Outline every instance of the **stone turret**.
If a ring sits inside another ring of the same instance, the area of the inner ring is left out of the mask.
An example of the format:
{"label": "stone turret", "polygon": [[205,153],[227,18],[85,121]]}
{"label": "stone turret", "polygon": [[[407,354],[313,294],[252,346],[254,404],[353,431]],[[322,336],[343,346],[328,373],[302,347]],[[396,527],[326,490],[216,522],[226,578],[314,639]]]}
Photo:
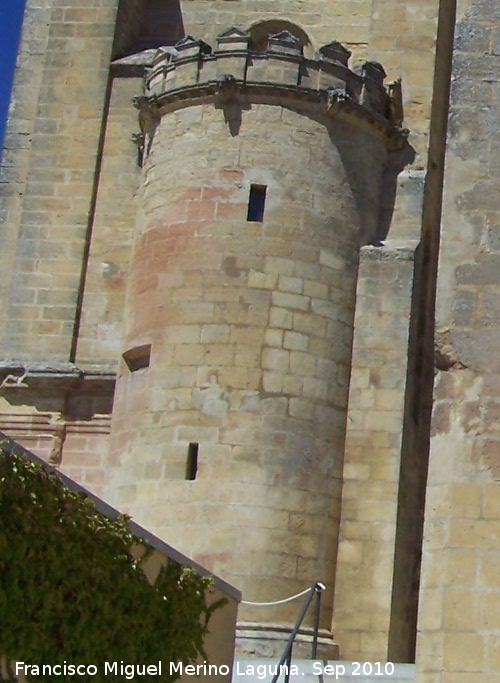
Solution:
{"label": "stone turret", "polygon": [[[327,584],[321,623],[327,645],[331,619],[359,246],[376,240],[382,179],[390,156],[406,146],[406,134],[390,120],[391,104],[380,65],[369,63],[355,73],[348,68],[349,52],[335,41],[319,49],[316,60],[303,57],[301,41],[286,31],[270,37],[266,52],[251,51],[249,35],[234,27],[220,35],[215,49],[189,35],[175,46],[146,54],[145,94],[138,98],[144,178],[125,312],[124,360],[118,377],[112,427],[113,452],[106,495],[159,535],[243,590],[245,601],[276,601],[321,580]],[[275,655],[297,615],[297,603],[267,608],[241,608],[239,649]]]}

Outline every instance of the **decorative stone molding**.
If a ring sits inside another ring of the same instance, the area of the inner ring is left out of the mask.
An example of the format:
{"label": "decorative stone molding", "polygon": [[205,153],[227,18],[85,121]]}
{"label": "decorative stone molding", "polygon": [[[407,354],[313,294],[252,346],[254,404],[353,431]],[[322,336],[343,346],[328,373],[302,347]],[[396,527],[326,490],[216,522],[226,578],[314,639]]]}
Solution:
{"label": "decorative stone molding", "polygon": [[298,57],[302,56],[302,41],[290,32],[285,30],[277,34],[269,36],[268,41],[268,52],[273,53],[289,55]]}
{"label": "decorative stone molding", "polygon": [[13,361],[1,361],[0,366],[0,390],[6,390],[23,389],[42,385],[51,385],[54,381],[79,386],[88,381],[101,383],[109,388],[110,392],[113,391],[116,375],[116,370],[108,366],[103,366],[82,369],[71,363],[48,363]]}
{"label": "decorative stone molding", "polygon": [[232,27],[217,36],[217,45],[218,51],[225,51],[246,50],[249,48],[250,38],[250,34],[236,27]]}

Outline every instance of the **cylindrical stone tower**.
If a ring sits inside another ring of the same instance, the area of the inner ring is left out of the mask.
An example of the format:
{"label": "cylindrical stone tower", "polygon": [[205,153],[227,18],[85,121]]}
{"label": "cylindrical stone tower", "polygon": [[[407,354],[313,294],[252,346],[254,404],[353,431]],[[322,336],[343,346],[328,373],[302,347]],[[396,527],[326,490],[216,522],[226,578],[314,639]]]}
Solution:
{"label": "cylindrical stone tower", "polygon": [[[303,589],[318,579],[329,587],[323,603],[322,628],[330,628],[342,475],[342,468],[359,245],[376,239],[381,179],[390,151],[405,141],[387,117],[390,107],[380,65],[368,63],[357,74],[347,68],[349,53],[336,42],[322,48],[314,61],[303,58],[300,41],[286,31],[269,39],[266,52],[251,52],[247,33],[232,28],[219,37],[216,51],[189,36],[174,48],[159,49],[147,77],[145,97],[139,99],[144,137],[144,182],[125,312],[124,362],[117,384],[112,430],[113,450],[106,497],[161,537],[241,589],[245,600],[273,602]],[[295,621],[300,605],[291,602],[271,609],[241,607],[240,625],[252,642],[286,631]]]}

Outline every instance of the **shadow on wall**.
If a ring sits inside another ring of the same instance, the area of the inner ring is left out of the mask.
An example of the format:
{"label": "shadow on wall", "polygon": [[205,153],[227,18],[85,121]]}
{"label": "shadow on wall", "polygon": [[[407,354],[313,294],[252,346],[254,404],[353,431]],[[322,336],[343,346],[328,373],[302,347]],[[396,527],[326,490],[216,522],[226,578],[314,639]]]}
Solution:
{"label": "shadow on wall", "polygon": [[178,41],[183,38],[185,34],[180,4],[180,0],[120,0],[117,18],[112,59],[123,57],[146,49],[169,45],[173,45]]}
{"label": "shadow on wall", "polygon": [[374,245],[379,247],[381,242],[387,238],[392,221],[393,216],[398,185],[398,176],[405,167],[412,164],[415,159],[416,153],[414,148],[409,144],[399,151],[391,153],[388,158],[382,177],[376,241]]}
{"label": "shadow on wall", "polygon": [[[349,184],[358,210],[360,222],[360,247],[369,244],[376,246],[381,246],[383,241],[387,238],[391,224],[394,210],[398,185],[398,176],[405,167],[413,162],[416,154],[414,148],[407,142],[403,145],[402,149],[388,152],[380,177],[375,177],[371,171],[371,164],[366,164],[365,155],[369,155],[370,149],[366,149],[365,154],[360,154],[357,144],[353,144],[353,139],[347,126],[342,133],[342,124],[337,124],[335,132],[331,129],[330,134],[333,144],[338,150],[346,170]],[[377,207],[375,214],[373,207]]]}

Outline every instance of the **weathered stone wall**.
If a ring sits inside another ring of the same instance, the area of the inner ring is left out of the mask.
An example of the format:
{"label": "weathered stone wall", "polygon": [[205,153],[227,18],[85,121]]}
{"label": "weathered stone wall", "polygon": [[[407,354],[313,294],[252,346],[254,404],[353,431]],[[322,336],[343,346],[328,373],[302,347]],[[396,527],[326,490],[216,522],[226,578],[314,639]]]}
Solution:
{"label": "weathered stone wall", "polygon": [[494,1],[459,3],[455,45],[437,297],[436,381],[424,541],[423,578],[417,654],[417,683],[481,682],[495,680],[500,674],[499,641],[499,533],[500,491],[498,487],[500,454],[499,425],[500,387],[498,345],[500,313],[497,228],[499,219],[497,133],[499,122],[497,73],[499,66],[500,6]]}
{"label": "weathered stone wall", "polygon": [[132,238],[136,220],[137,206],[135,199],[140,181],[140,171],[137,148],[132,141],[132,135],[138,130],[137,111],[132,105],[132,99],[141,91],[142,79],[135,77],[122,77],[112,79],[110,103],[106,124],[102,157],[92,230],[92,236],[86,272],[86,279],[77,344],[75,345],[76,361],[79,365],[87,366],[97,363],[116,366],[122,350],[122,323],[126,281],[131,257]]}
{"label": "weathered stone wall", "polygon": [[436,43],[437,23],[439,7],[439,0],[412,0],[406,3],[399,0],[373,0],[370,29],[369,50],[369,58],[380,60],[386,70],[390,81],[400,77],[402,81],[405,109],[405,125],[411,130],[411,141],[418,152],[416,164],[417,168],[425,168],[430,123]]}
{"label": "weathered stone wall", "polygon": [[10,287],[13,274],[23,197],[25,193],[33,136],[38,129],[37,114],[37,107],[43,75],[44,56],[49,39],[51,4],[48,0],[46,2],[28,1],[24,23],[22,39],[18,56],[16,73],[3,148],[0,176],[0,215],[2,235],[2,248],[0,252],[0,270],[2,274],[0,285],[0,335],[3,340],[5,333]]}
{"label": "weathered stone wall", "polygon": [[[405,2],[398,0],[372,0],[370,32],[367,52],[368,58],[381,61],[387,73],[387,81],[393,81],[401,77],[405,119],[404,124],[410,131],[410,141],[416,152],[416,157],[411,167],[402,171],[398,178],[398,190],[393,210],[390,237],[394,239],[416,240],[420,238],[424,184],[427,168],[427,157],[433,95],[433,81],[435,62],[439,0],[413,0]],[[358,52],[354,49],[354,59]]]}
{"label": "weathered stone wall", "polygon": [[366,58],[366,52],[370,31],[372,0],[354,0],[350,2],[343,0],[317,0],[313,2],[290,2],[290,0],[240,0],[236,2],[225,0],[184,0],[181,4],[186,32],[214,44],[217,35],[230,26],[237,26],[246,30],[263,21],[278,21],[291,22],[307,33],[313,50],[332,40],[337,40],[356,50],[359,59]]}
{"label": "weathered stone wall", "polygon": [[9,213],[6,225],[8,250],[3,250],[6,266],[5,273],[13,277],[4,288],[6,309],[2,315],[1,350],[3,358],[68,360],[71,352],[87,228],[91,217],[96,165],[98,158],[116,8],[116,0],[100,0],[85,8],[79,0],[70,0],[64,3],[28,1],[6,145],[14,147],[4,160],[8,182],[3,205]]}
{"label": "weathered stone wall", "polygon": [[[0,355],[4,364],[16,358],[50,365],[54,359],[66,364],[74,352],[74,333],[81,301],[81,275],[84,270],[88,228],[92,220],[96,176],[101,150],[101,136],[116,8],[115,0],[97,1],[90,7],[76,0],[61,3],[50,0],[28,0],[22,34],[2,160],[0,209],[2,248],[0,252],[1,287],[0,298]],[[14,378],[24,374],[20,367],[1,389],[1,423],[4,430],[46,458],[61,465],[62,469],[99,494],[104,474],[101,464],[106,449],[111,395],[108,388],[89,395],[79,382],[53,380],[53,374],[34,387]],[[13,370],[7,368],[0,377],[2,383]],[[95,355],[89,361],[99,363]]]}

